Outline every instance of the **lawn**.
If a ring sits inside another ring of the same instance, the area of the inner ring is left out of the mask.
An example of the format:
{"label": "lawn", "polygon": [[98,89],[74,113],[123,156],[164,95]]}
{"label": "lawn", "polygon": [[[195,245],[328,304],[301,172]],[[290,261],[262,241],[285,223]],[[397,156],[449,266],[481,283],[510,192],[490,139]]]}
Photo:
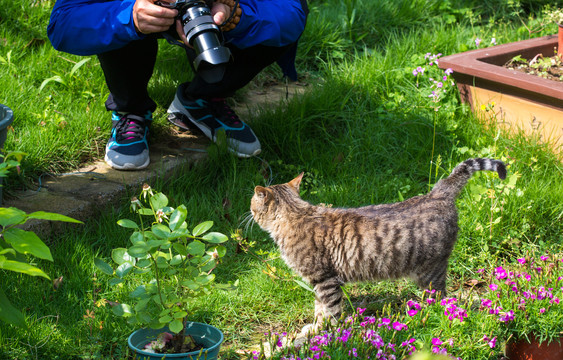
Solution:
{"label": "lawn", "polygon": [[[287,182],[303,171],[302,197],[310,202],[345,207],[394,202],[427,192],[437,180],[447,175],[460,162],[471,157],[492,157],[508,163],[508,179],[502,183],[495,174],[476,174],[458,199],[460,234],[449,265],[448,290],[455,293],[481,269],[534,254],[560,254],[563,241],[563,160],[545,145],[519,134],[508,134],[472,114],[460,101],[452,82],[443,82],[445,92],[439,99],[429,98],[434,83],[427,78],[439,70],[428,63],[439,54],[447,55],[475,48],[477,39],[481,39],[480,47],[503,43],[555,33],[555,26],[542,26],[541,10],[546,3],[562,6],[562,1],[441,1],[311,0],[308,24],[300,43],[297,62],[302,82],[309,83],[304,94],[263,109],[246,119],[262,142],[263,151],[259,158],[238,159],[211,144],[207,161],[182,169],[169,179],[149,185],[170,197],[173,206],[186,205],[190,227],[211,219],[217,232],[242,234],[226,243],[227,254],[215,271],[218,283],[239,282],[237,291],[218,291],[195,301],[189,311],[193,320],[217,325],[226,335],[220,359],[241,359],[240,351],[254,347],[267,331],[298,331],[313,319],[313,295],[293,280],[297,279],[284,264],[267,233],[247,222],[254,185]],[[103,155],[110,128],[109,116],[104,107],[107,91],[96,56],[85,58],[57,52],[50,46],[45,31],[54,0],[4,3],[0,11],[0,101],[14,109],[15,118],[4,149],[26,153],[19,172],[5,180],[6,189],[33,188],[41,174],[66,172]],[[123,207],[103,209],[97,219],[88,219],[84,225],[69,227],[65,234],[45,240],[53,253],[54,262],[33,259],[55,282],[0,272],[0,285],[14,305],[25,312],[29,331],[0,323],[0,359],[125,359],[128,355],[126,338],[135,328],[112,314],[110,303],[126,301],[127,287],[109,287],[108,277],[95,269],[94,258],[109,259],[113,248],[126,246],[130,233],[116,224],[118,219],[131,217],[128,199],[123,199]],[[177,86],[191,76],[182,51],[162,41],[155,72],[148,89],[158,105],[151,141],[155,142],[169,130],[165,113]],[[421,293],[408,279],[345,286],[352,305],[345,308],[350,313],[358,306],[366,307],[372,315],[387,309],[384,305],[420,298]],[[273,65],[250,86],[258,86],[281,74]],[[490,359],[499,359],[500,346],[490,352]],[[417,67],[426,68],[422,76],[412,74]],[[440,324],[429,332],[441,333]]]}

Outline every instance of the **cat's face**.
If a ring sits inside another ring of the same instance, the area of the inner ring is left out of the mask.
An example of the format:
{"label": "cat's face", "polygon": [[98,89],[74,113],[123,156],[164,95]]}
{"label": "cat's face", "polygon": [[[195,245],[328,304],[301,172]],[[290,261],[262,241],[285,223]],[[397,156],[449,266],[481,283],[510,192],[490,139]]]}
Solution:
{"label": "cat's face", "polygon": [[289,197],[299,196],[299,186],[304,173],[301,173],[298,177],[287,183],[279,185],[275,185],[267,187],[256,186],[254,190],[254,194],[251,200],[250,209],[254,219],[263,229],[268,229],[268,226],[276,219],[277,213],[280,207],[279,205],[285,201]]}

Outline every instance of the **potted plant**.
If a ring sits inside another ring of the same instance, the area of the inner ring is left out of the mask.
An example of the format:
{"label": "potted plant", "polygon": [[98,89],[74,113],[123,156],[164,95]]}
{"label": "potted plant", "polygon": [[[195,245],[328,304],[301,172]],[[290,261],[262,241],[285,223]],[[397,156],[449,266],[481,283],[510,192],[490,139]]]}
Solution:
{"label": "potted plant", "polygon": [[138,215],[138,223],[128,219],[120,219],[118,225],[132,230],[129,247],[112,249],[111,258],[118,265],[115,269],[103,260],[96,259],[95,264],[99,270],[114,277],[109,280],[110,285],[117,285],[129,280],[134,284],[139,283],[128,295],[134,304],[116,304],[112,309],[115,314],[126,318],[129,324],[146,327],[132,333],[127,342],[139,359],[175,358],[188,359],[216,359],[224,335],[213,326],[189,321],[188,306],[196,297],[208,294],[214,288],[225,289],[229,286],[216,284],[213,272],[221,257],[225,256],[226,248],[220,244],[228,240],[225,234],[209,231],[214,223],[207,221],[199,224],[190,231],[186,222],[187,216],[187,209],[183,204],[175,208],[169,206],[167,197],[160,192],[155,192],[145,183],[139,198],[135,197],[131,200],[131,210]]}
{"label": "potted plant", "polygon": [[484,333],[494,334],[500,338],[507,340],[506,349],[507,356],[512,360],[525,359],[539,359],[546,360],[563,358],[563,282],[563,258],[561,254],[555,255],[544,254],[538,258],[530,257],[517,258],[517,263],[499,266],[489,273],[482,272],[483,280],[488,284],[487,289],[481,296],[481,304],[480,308],[485,326],[489,331]]}
{"label": "potted plant", "polygon": [[558,25],[558,54],[563,57],[563,9],[558,8],[554,9],[547,8],[545,14],[546,20],[549,22],[554,23]]}

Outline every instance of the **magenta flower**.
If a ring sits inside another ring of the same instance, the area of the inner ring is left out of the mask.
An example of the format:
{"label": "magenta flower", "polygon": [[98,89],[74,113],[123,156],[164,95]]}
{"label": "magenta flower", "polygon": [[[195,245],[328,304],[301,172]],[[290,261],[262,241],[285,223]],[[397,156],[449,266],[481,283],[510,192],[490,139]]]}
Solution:
{"label": "magenta flower", "polygon": [[495,275],[498,280],[500,280],[505,278],[508,276],[506,270],[502,267],[498,267],[496,268],[495,269]]}
{"label": "magenta flower", "polygon": [[498,285],[494,284],[490,284],[489,287],[492,291],[496,291],[498,289]]}
{"label": "magenta flower", "polygon": [[518,258],[517,260],[520,264],[524,265],[526,263],[526,259],[524,258]]}
{"label": "magenta flower", "polygon": [[404,330],[402,329],[407,329],[407,325],[399,322],[393,322],[392,326],[394,330],[399,331]]}

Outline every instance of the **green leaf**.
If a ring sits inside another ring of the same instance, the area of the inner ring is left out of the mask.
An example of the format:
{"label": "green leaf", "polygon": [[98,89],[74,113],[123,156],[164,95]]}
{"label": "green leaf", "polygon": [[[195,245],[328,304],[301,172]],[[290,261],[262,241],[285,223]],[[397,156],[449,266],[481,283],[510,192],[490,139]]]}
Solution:
{"label": "green leaf", "polygon": [[122,283],[126,280],[118,278],[117,278],[113,278],[109,280],[108,283],[110,286],[114,286]]}
{"label": "green leaf", "polygon": [[174,231],[180,229],[182,224],[183,224],[187,217],[187,210],[185,206],[186,205],[180,205],[179,207],[174,210],[170,217],[169,225],[171,230]]}
{"label": "green leaf", "polygon": [[40,86],[39,91],[40,93],[44,87],[50,82],[53,81],[58,82],[62,84],[66,85],[65,81],[58,75],[55,75],[55,76],[45,79]]}
{"label": "green leaf", "polygon": [[124,263],[130,263],[135,266],[136,260],[136,259],[128,254],[126,248],[116,248],[112,250],[112,254],[111,256],[114,262],[118,264],[118,265],[122,265]]}
{"label": "green leaf", "polygon": [[174,319],[181,320],[189,314],[184,310],[181,310],[174,312],[172,315]]}
{"label": "green leaf", "polygon": [[147,299],[142,299],[138,301],[134,308],[136,312],[139,312],[143,310],[147,307],[147,305],[150,300],[150,298],[145,298]]}
{"label": "green leaf", "polygon": [[306,290],[314,293],[314,289],[313,289],[306,283],[297,279],[294,279],[294,280],[298,285],[302,287]]}
{"label": "green leaf", "polygon": [[118,304],[112,308],[113,313],[118,316],[129,317],[133,315],[130,306],[126,304]]}
{"label": "green leaf", "polygon": [[152,209],[148,208],[141,208],[137,210],[138,213],[142,215],[154,215]]}
{"label": "green leaf", "polygon": [[135,233],[134,231],[130,237],[130,240],[133,245],[136,245],[140,243],[144,245],[145,241],[142,233],[138,231],[135,231]]}
{"label": "green leaf", "polygon": [[133,266],[131,263],[127,262],[126,262],[117,267],[117,268],[115,271],[116,275],[120,278],[122,278],[126,276],[133,268]]}
{"label": "green leaf", "polygon": [[154,235],[156,235],[157,238],[162,239],[167,239],[170,234],[170,229],[166,226],[162,224],[156,224],[151,227],[151,230]]}
{"label": "green leaf", "polygon": [[183,261],[184,260],[182,256],[180,255],[176,255],[171,259],[170,264],[171,266],[175,266],[180,265]]}
{"label": "green leaf", "polygon": [[141,296],[146,294],[146,287],[143,285],[141,285],[139,286],[129,294],[130,297],[135,298],[141,297]]}
{"label": "green leaf", "polygon": [[211,274],[207,275],[201,275],[199,276],[195,279],[197,283],[198,283],[201,285],[205,285],[211,282],[215,279],[215,275],[214,274]]}
{"label": "green leaf", "polygon": [[139,229],[138,225],[133,221],[128,219],[121,219],[117,221],[117,224],[122,227],[126,228]]}
{"label": "green leaf", "polygon": [[3,235],[7,243],[11,244],[14,249],[19,252],[25,254],[30,254],[39,258],[51,261],[53,260],[50,250],[34,232],[24,230],[17,228],[6,229]]}
{"label": "green leaf", "polygon": [[146,256],[148,252],[148,246],[142,243],[137,244],[139,245],[134,245],[129,248],[128,250],[128,254],[133,257],[140,258],[142,258]]}
{"label": "green leaf", "polygon": [[204,254],[205,252],[205,243],[204,245],[201,241],[195,240],[194,239],[187,247],[187,252],[191,255],[196,256],[200,256]]}
{"label": "green leaf", "polygon": [[183,244],[175,242],[172,246],[179,254],[184,256],[188,255],[187,248]]}
{"label": "green leaf", "polygon": [[21,224],[25,223],[27,216],[25,212],[16,208],[11,207],[9,208],[0,208],[0,224],[2,227],[6,227],[10,225]]}
{"label": "green leaf", "polygon": [[101,271],[106,274],[111,276],[114,272],[112,267],[104,261],[98,258],[95,258],[94,261],[94,265]]}
{"label": "green leaf", "polygon": [[27,329],[27,325],[26,324],[25,319],[22,313],[12,305],[1,289],[0,290],[0,320],[5,322],[22,328]]}
{"label": "green leaf", "polygon": [[29,214],[28,217],[32,219],[39,219],[44,220],[59,221],[75,223],[79,223],[82,224],[83,222],[64,215],[59,214],[55,213],[41,211],[37,211]]}
{"label": "green leaf", "polygon": [[167,206],[168,202],[168,198],[162,193],[159,192],[150,197],[150,202],[152,206],[155,210],[161,209]]}
{"label": "green leaf", "polygon": [[151,261],[148,259],[142,259],[138,261],[136,265],[140,268],[145,268],[151,265]]}
{"label": "green leaf", "polygon": [[24,262],[10,260],[6,260],[0,263],[0,268],[11,271],[18,272],[28,275],[33,276],[40,276],[50,280],[50,277],[46,274],[40,269],[29,264]]}
{"label": "green leaf", "polygon": [[222,243],[227,241],[228,239],[229,238],[225,235],[221,233],[217,232],[212,232],[203,236],[202,238],[211,243]]}
{"label": "green leaf", "polygon": [[167,323],[173,320],[173,318],[169,315],[167,314],[159,318],[159,322],[163,323]]}
{"label": "green leaf", "polygon": [[203,234],[209,230],[213,225],[213,221],[207,221],[199,224],[194,228],[192,232],[194,236],[199,236]]}
{"label": "green leaf", "polygon": [[176,319],[170,323],[169,326],[170,331],[171,331],[176,334],[181,332],[183,329],[183,322],[177,319]]}
{"label": "green leaf", "polygon": [[83,59],[74,65],[69,74],[71,76],[80,68],[87,62],[92,59],[89,57]]}
{"label": "green leaf", "polygon": [[191,290],[195,291],[195,290],[199,289],[200,285],[199,284],[192,280],[186,280],[182,282],[182,285],[186,287]]}

